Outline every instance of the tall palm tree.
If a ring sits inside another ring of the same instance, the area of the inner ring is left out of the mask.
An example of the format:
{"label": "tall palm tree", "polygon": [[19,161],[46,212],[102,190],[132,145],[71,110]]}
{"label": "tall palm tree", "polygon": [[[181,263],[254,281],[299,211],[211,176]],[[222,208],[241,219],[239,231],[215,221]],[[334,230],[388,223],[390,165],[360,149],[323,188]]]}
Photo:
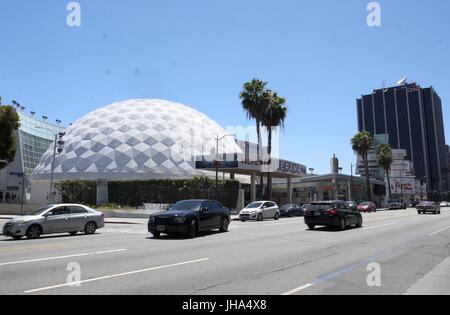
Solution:
{"label": "tall palm tree", "polygon": [[[268,133],[268,152],[269,158],[268,165],[271,166],[272,162],[272,140],[273,132],[276,128],[280,126],[284,128],[284,124],[287,114],[288,109],[284,106],[286,102],[286,100],[278,95],[277,93],[269,90],[264,94],[264,98],[267,104],[267,109],[262,120],[262,124],[266,129]],[[268,199],[272,200],[272,181],[271,170],[268,171],[267,178],[267,193]]]}
{"label": "tall palm tree", "polygon": [[362,158],[365,170],[366,175],[367,195],[367,201],[372,201],[372,193],[370,183],[370,178],[368,162],[368,155],[369,151],[373,148],[373,139],[370,133],[366,131],[364,131],[357,134],[353,137],[351,141],[354,152],[358,154]]}
{"label": "tall palm tree", "polygon": [[[264,95],[266,91],[267,82],[264,82],[258,79],[253,79],[253,80],[244,84],[243,90],[240,94],[240,98],[242,102],[243,109],[245,110],[248,119],[254,119],[256,122],[256,126],[258,141],[258,150],[257,154],[258,162],[261,163],[262,161],[262,146],[261,127],[261,123],[265,113],[267,109],[267,104],[264,99]],[[260,195],[262,198],[264,186],[263,176],[261,176],[260,181]]]}
{"label": "tall palm tree", "polygon": [[377,149],[377,157],[379,164],[384,170],[387,176],[388,185],[389,189],[389,194],[388,199],[390,199],[392,194],[390,182],[390,171],[392,166],[393,160],[393,154],[392,149],[389,144],[380,144]]}

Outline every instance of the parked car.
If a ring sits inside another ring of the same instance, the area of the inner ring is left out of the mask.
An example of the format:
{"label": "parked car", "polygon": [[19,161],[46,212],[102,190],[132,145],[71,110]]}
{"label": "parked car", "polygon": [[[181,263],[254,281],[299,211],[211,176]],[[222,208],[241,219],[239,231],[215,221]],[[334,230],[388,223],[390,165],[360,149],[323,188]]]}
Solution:
{"label": "parked car", "polygon": [[358,203],[354,201],[350,201],[346,202],[349,208],[353,210],[356,210],[358,206]]}
{"label": "parked car", "polygon": [[369,213],[378,211],[377,210],[377,208],[374,202],[364,202],[359,205],[358,204],[357,210],[361,212],[367,212]]}
{"label": "parked car", "polygon": [[418,214],[423,214],[430,213],[439,214],[441,213],[441,209],[439,205],[435,202],[425,201],[423,202],[422,202],[417,206]]}
{"label": "parked car", "polygon": [[442,208],[443,207],[450,207],[450,202],[449,202],[444,201],[440,203],[440,207]]}
{"label": "parked car", "polygon": [[268,219],[272,218],[276,220],[280,219],[280,210],[276,203],[271,201],[259,201],[250,203],[247,207],[242,210],[239,215],[239,219],[243,222],[248,220],[252,220],[263,221],[264,219]]}
{"label": "parked car", "polygon": [[105,225],[103,213],[94,210],[86,206],[75,204],[59,204],[45,207],[35,210],[28,215],[10,220],[4,225],[3,230],[4,235],[18,240],[25,236],[29,239],[36,239],[45,234],[68,233],[75,235],[79,232],[83,232],[86,234],[94,234],[97,229],[102,229]]}
{"label": "parked car", "polygon": [[422,202],[420,201],[413,201],[410,206],[411,208],[415,208]]}
{"label": "parked car", "polygon": [[280,216],[285,216],[289,217],[298,216],[303,216],[303,208],[296,204],[285,204],[287,205],[283,205],[280,209]]}
{"label": "parked car", "polygon": [[407,208],[407,207],[406,203],[400,200],[391,200],[393,201],[389,201],[388,205],[388,209],[391,210],[406,210]]}
{"label": "parked car", "polygon": [[322,201],[320,202],[313,202],[305,213],[305,223],[311,231],[317,226],[337,227],[341,230],[345,230],[349,226],[361,227],[363,224],[363,219],[361,214],[359,211],[350,209],[345,201]]}
{"label": "parked car", "polygon": [[230,224],[230,210],[218,202],[213,200],[184,200],[176,203],[167,211],[158,213],[150,216],[148,224],[148,230],[155,238],[159,238],[161,234],[183,234],[193,238],[200,232],[208,231],[217,229],[221,232],[227,232]]}

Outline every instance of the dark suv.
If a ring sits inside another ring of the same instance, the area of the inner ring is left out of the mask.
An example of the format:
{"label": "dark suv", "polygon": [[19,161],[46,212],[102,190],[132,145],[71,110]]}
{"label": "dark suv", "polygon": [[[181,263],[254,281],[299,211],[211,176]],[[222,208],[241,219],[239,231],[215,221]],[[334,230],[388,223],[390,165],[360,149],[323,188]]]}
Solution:
{"label": "dark suv", "polygon": [[350,209],[347,203],[342,201],[324,201],[320,202],[313,202],[305,212],[304,215],[306,225],[312,230],[317,226],[337,227],[341,230],[345,230],[349,226],[362,227],[363,221],[361,213],[356,210]]}
{"label": "dark suv", "polygon": [[222,232],[227,232],[230,221],[230,210],[216,201],[210,200],[186,200],[175,203],[168,211],[149,216],[148,230],[156,239],[162,234],[185,234],[192,238],[196,236],[198,232],[207,231],[218,229]]}

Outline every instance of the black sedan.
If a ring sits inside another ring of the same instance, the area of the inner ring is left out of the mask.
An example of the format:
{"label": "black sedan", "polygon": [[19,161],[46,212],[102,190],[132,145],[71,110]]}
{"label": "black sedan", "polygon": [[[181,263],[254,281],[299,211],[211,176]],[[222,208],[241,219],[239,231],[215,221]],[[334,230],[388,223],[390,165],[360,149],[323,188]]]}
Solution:
{"label": "black sedan", "polygon": [[283,216],[289,217],[298,216],[303,216],[303,208],[296,204],[286,204],[280,208],[280,215]]}
{"label": "black sedan", "polygon": [[175,203],[168,211],[149,216],[148,230],[155,238],[159,238],[161,234],[182,234],[187,235],[191,238],[195,237],[197,233],[217,229],[221,232],[227,232],[230,221],[230,210],[216,201],[210,200],[186,200]]}
{"label": "black sedan", "polygon": [[321,202],[312,202],[305,212],[305,223],[311,231],[317,226],[336,227],[343,230],[350,226],[362,227],[363,221],[362,215],[359,211],[350,209],[346,203],[342,201],[325,201]]}
{"label": "black sedan", "polygon": [[441,212],[441,210],[440,205],[435,202],[434,202],[424,201],[426,202],[421,202],[417,207],[418,214],[424,214],[429,213],[440,214]]}
{"label": "black sedan", "polygon": [[396,200],[398,201],[392,200],[394,201],[389,201],[388,205],[388,209],[391,210],[406,210],[407,208],[407,207],[406,203],[401,200]]}

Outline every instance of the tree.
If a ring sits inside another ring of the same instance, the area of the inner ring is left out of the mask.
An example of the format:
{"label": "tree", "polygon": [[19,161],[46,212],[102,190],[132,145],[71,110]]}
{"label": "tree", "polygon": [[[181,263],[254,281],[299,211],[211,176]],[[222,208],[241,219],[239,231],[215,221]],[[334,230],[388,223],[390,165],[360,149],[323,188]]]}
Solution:
{"label": "tree", "polygon": [[[267,109],[267,104],[264,99],[264,96],[267,91],[266,90],[267,82],[264,82],[258,79],[253,79],[253,80],[244,84],[243,90],[240,94],[240,98],[242,102],[242,106],[246,114],[248,119],[254,119],[256,122],[256,126],[258,141],[258,152],[257,154],[259,163],[262,163],[262,148],[261,127],[261,123],[263,119],[265,113]],[[263,194],[263,189],[264,183],[263,178],[261,175],[260,188],[260,196],[264,195]]]}
{"label": "tree", "polygon": [[367,201],[372,201],[372,193],[370,183],[370,178],[368,162],[368,153],[373,147],[373,139],[370,133],[366,131],[364,131],[357,134],[353,137],[351,141],[354,152],[358,154],[362,158],[365,170],[366,175],[367,195]]}
{"label": "tree", "polygon": [[[286,100],[278,95],[277,93],[270,90],[264,93],[264,100],[265,100],[267,109],[262,119],[262,125],[267,128],[268,136],[268,152],[269,158],[268,165],[271,166],[272,162],[272,138],[274,129],[280,127],[284,127],[284,123],[287,116],[288,109],[284,106],[286,102]],[[268,171],[267,178],[267,193],[268,199],[272,199],[272,181],[271,170]]]}
{"label": "tree", "polygon": [[16,111],[10,106],[0,106],[0,170],[6,167],[8,164],[14,160],[16,152],[16,138],[15,134],[19,127],[19,117]]}
{"label": "tree", "polygon": [[379,164],[384,170],[387,176],[388,186],[388,190],[389,194],[388,199],[390,199],[392,194],[390,182],[390,171],[392,166],[393,160],[393,154],[392,149],[389,144],[380,144],[377,149],[377,157]]}

